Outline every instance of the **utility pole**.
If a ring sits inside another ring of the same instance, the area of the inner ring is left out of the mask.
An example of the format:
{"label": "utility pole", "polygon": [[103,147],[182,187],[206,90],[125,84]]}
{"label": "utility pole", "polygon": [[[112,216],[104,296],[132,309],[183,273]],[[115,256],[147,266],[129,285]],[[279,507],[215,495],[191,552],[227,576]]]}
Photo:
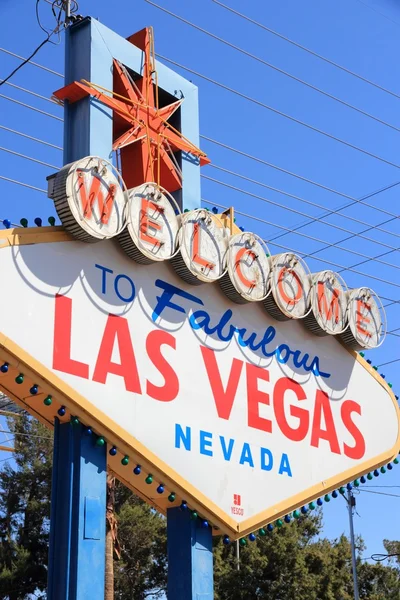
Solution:
{"label": "utility pole", "polygon": [[64,3],[65,21],[65,26],[68,26],[70,20],[71,14],[71,0],[65,0]]}
{"label": "utility pole", "polygon": [[348,490],[347,497],[347,502],[349,514],[350,534],[351,547],[352,563],[353,579],[354,593],[354,599],[359,600],[358,578],[357,577],[356,562],[355,541],[353,521],[353,509],[356,503],[353,495],[350,490]]}

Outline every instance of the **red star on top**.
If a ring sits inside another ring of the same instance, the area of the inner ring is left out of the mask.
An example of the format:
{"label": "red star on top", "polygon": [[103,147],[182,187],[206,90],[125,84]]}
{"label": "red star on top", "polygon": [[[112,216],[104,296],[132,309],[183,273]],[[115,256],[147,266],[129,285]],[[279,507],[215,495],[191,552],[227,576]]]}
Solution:
{"label": "red star on top", "polygon": [[183,134],[170,124],[169,120],[182,103],[182,99],[159,108],[159,92],[154,62],[154,46],[152,28],[145,28],[127,39],[144,52],[143,74],[135,81],[126,68],[118,60],[113,60],[113,91],[106,90],[95,84],[84,80],[80,82],[76,81],[55,92],[55,97],[73,103],[89,95],[94,97],[113,110],[113,150],[120,150],[122,175],[128,189],[149,181],[158,183],[171,193],[183,187],[179,165],[174,153],[180,151],[189,153],[199,158],[201,166],[210,162],[204,153],[182,135]]}

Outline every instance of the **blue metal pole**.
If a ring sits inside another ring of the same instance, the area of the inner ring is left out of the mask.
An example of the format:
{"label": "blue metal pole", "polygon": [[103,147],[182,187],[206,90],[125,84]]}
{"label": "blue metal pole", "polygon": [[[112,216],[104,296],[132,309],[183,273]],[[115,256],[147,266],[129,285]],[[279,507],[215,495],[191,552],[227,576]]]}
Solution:
{"label": "blue metal pole", "polygon": [[213,565],[212,542],[212,530],[210,526],[204,528],[200,519],[192,520],[190,510],[183,511],[179,508],[172,508],[167,511],[168,574],[168,600],[213,600]]}
{"label": "blue metal pole", "polygon": [[106,447],[96,447],[92,436],[86,435],[81,425],[61,424],[56,418],[54,436],[53,472],[51,506],[50,539],[47,600],[85,600],[89,598],[104,599],[105,555],[106,476],[107,472]]}

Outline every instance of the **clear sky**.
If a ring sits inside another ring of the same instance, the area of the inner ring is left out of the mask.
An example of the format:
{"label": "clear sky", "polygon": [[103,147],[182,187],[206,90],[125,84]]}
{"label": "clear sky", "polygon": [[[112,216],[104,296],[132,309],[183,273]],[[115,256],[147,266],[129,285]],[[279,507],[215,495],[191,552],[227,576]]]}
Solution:
{"label": "clear sky", "polygon": [[[340,103],[197,30],[141,0],[79,0],[79,14],[94,16],[124,37],[151,24],[155,29],[156,52],[258,101],[259,105],[174,66],[200,88],[200,132],[204,135],[344,194],[337,194],[202,139],[201,144],[215,165],[294,195],[335,211],[355,199],[400,181],[400,7],[395,0],[282,0],[278,2],[225,0],[227,4],[272,29],[386,89],[379,89],[246,21],[208,0],[185,2],[181,0],[158,0],[162,6],[267,62],[388,124],[383,124]],[[400,185],[366,200],[379,210],[355,204],[321,221],[314,221],[291,235],[278,227],[294,228],[326,213],[321,209],[210,166],[204,169],[203,174],[282,205],[282,208],[203,178],[202,197],[277,225],[270,225],[239,215],[237,223],[269,240],[274,254],[286,246],[307,255],[320,250],[306,260],[313,271],[329,268],[329,261],[362,272],[342,271],[350,288],[368,284],[386,299],[389,331],[400,328],[399,223]],[[361,534],[367,543],[366,557],[382,550],[382,538],[400,539],[400,466],[375,480],[357,496],[356,534]],[[36,22],[32,0],[1,0],[1,47],[25,58],[45,37]],[[58,146],[62,146],[62,122],[0,97],[0,124]],[[46,219],[55,212],[47,195],[0,180],[0,216],[18,223],[21,217]],[[0,175],[45,189],[45,177],[54,170],[0,150]],[[21,137],[0,127],[0,146],[33,157],[56,167],[62,165],[61,151]],[[49,98],[64,82],[56,75],[27,64],[10,82]],[[324,533],[333,538],[349,530],[345,503],[339,498],[324,508]],[[0,93],[62,118],[60,107],[5,84]],[[33,60],[63,74],[64,37],[58,45],[47,44]],[[400,358],[400,330],[388,336],[383,347],[367,355],[377,365]],[[261,105],[267,105],[383,159],[375,158],[281,116]],[[397,394],[400,389],[399,362],[380,368]],[[0,77],[6,76],[20,61],[0,51]],[[351,217],[386,230],[372,229],[364,234],[376,243],[356,236],[346,241],[342,240],[369,227],[345,217]],[[54,26],[50,6],[41,0],[39,7],[44,25]],[[395,266],[390,266],[358,256],[376,257],[385,253],[380,259]]]}

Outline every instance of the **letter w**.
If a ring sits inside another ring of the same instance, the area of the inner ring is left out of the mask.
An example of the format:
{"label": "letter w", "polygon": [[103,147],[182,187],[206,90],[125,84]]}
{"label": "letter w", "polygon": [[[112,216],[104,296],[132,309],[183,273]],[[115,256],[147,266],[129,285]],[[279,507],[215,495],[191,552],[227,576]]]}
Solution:
{"label": "letter w", "polygon": [[83,170],[78,170],[78,180],[79,194],[81,201],[83,216],[89,219],[92,217],[92,212],[96,199],[98,203],[100,211],[100,219],[103,224],[107,224],[111,214],[116,188],[115,184],[109,184],[108,191],[105,201],[101,187],[105,185],[99,177],[93,176],[91,180],[91,185],[89,193],[88,195],[87,193],[85,177]]}
{"label": "letter w", "polygon": [[217,410],[218,416],[223,419],[229,419],[238,386],[239,381],[243,365],[243,361],[235,358],[233,359],[228,381],[228,383],[225,390],[222,382],[214,351],[208,347],[200,346],[207,373],[209,379]]}

